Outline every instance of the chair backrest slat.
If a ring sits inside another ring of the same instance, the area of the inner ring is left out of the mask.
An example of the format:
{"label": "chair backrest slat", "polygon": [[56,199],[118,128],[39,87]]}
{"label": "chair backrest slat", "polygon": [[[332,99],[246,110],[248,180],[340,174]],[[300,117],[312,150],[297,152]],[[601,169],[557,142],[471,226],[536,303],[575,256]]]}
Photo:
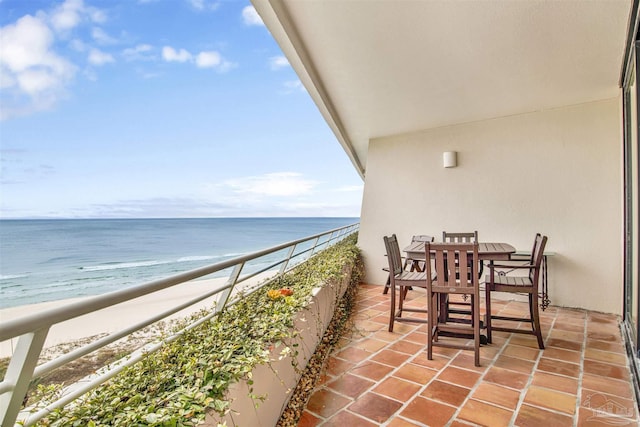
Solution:
{"label": "chair backrest slat", "polygon": [[462,243],[473,243],[478,242],[478,234],[477,230],[472,232],[449,232],[443,231],[443,235],[442,240],[443,242]]}
{"label": "chair backrest slat", "polygon": [[[478,277],[474,271],[478,263],[478,243],[432,243],[426,242],[425,247],[426,257],[430,257],[434,259],[433,268],[430,263],[426,263],[427,277],[431,277],[436,276],[436,286],[450,289],[454,288],[460,292],[478,285]],[[435,267],[435,272],[431,270]]]}
{"label": "chair backrest slat", "polygon": [[[444,252],[435,252],[435,259],[434,263],[436,272],[445,272],[445,274],[438,274],[436,277],[436,281],[438,286],[446,286],[448,279],[451,276],[445,270],[447,263],[445,263]],[[430,263],[426,263],[427,273],[426,277],[433,277]],[[430,255],[430,243],[425,246],[426,255],[425,259],[429,259]]]}
{"label": "chair backrest slat", "polygon": [[415,235],[413,236],[412,237],[412,242],[432,242],[434,241],[434,237],[429,235]]}
{"label": "chair backrest slat", "polygon": [[461,252],[456,252],[459,256],[458,265],[459,271],[458,278],[460,287],[469,287],[471,283],[470,284],[469,278],[470,274],[469,273],[470,268],[469,267],[468,252],[464,250],[459,251]]}
{"label": "chair backrest slat", "polygon": [[385,249],[386,249],[389,265],[389,270],[392,274],[394,276],[402,272],[403,270],[403,266],[402,259],[397,238],[395,234],[391,236],[384,236]]}
{"label": "chair backrest slat", "polygon": [[539,278],[540,271],[542,262],[544,255],[544,251],[546,244],[547,240],[547,236],[543,236],[539,233],[537,233],[534,242],[534,246],[532,251],[531,260],[531,265],[533,265],[529,272],[529,276],[534,286],[538,286]]}

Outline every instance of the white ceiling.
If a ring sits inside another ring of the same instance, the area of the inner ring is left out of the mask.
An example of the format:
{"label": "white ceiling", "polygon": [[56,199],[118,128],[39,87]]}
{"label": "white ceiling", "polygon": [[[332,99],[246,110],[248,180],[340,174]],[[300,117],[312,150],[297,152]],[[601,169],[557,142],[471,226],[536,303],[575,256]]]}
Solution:
{"label": "white ceiling", "polygon": [[299,0],[252,0],[255,6],[357,168],[364,175],[369,140],[373,138],[593,101],[617,96],[631,4],[631,0],[486,0],[343,1]]}

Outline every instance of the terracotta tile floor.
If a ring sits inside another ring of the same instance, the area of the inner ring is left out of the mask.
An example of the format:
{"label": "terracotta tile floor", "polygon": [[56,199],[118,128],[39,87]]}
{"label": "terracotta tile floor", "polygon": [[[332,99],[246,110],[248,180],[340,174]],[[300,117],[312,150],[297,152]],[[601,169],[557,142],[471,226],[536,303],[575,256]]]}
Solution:
{"label": "terracotta tile floor", "polygon": [[[546,350],[539,350],[534,336],[494,332],[493,343],[481,348],[481,367],[474,367],[472,351],[434,348],[434,357],[431,361],[426,358],[426,325],[396,322],[393,333],[388,333],[389,295],[382,295],[382,287],[362,284],[359,291],[354,327],[330,357],[322,383],[314,390],[298,426],[362,426],[467,426],[472,425],[505,426],[639,426],[638,407],[631,385],[629,370],[616,316],[578,310],[550,307],[541,313]],[[525,302],[493,301],[494,307],[504,313],[528,310]],[[411,304],[426,305],[423,290],[413,290],[408,295]]]}

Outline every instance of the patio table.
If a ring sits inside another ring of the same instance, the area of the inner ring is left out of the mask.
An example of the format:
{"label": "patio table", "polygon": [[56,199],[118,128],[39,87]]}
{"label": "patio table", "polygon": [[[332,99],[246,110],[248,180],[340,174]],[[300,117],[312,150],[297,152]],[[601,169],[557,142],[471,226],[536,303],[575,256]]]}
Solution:
{"label": "patio table", "polygon": [[[512,245],[505,243],[478,242],[478,255],[480,260],[488,260],[489,262],[496,261],[506,261],[511,259],[511,255],[515,253],[516,249]],[[426,260],[425,251],[425,242],[414,242],[403,249],[407,256],[407,258],[414,260]]]}

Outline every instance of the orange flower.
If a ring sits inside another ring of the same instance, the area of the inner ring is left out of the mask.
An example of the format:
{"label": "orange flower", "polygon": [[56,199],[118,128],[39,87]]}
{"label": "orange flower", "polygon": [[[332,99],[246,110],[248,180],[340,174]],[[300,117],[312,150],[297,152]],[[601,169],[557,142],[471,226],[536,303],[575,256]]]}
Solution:
{"label": "orange flower", "polygon": [[277,290],[268,290],[267,293],[267,295],[270,299],[275,300],[281,298],[283,295]]}
{"label": "orange flower", "polygon": [[293,290],[287,288],[283,288],[279,290],[280,294],[284,296],[291,296],[293,294]]}

